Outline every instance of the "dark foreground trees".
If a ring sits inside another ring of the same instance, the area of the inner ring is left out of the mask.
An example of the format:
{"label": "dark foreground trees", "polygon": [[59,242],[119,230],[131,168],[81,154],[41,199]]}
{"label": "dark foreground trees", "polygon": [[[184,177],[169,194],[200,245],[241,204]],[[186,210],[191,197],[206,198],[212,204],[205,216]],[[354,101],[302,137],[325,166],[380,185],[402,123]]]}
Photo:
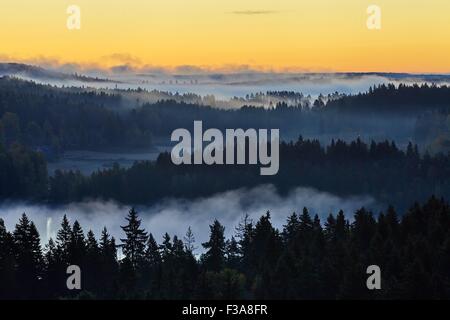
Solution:
{"label": "dark foreground trees", "polygon": [[[305,207],[300,214],[292,213],[281,230],[273,227],[269,211],[254,222],[245,217],[236,229],[236,235],[226,240],[224,226],[215,220],[209,230],[209,240],[202,244],[203,250],[196,255],[195,238],[190,228],[183,239],[165,234],[160,244],[142,228],[137,212],[131,208],[123,228],[125,236],[118,245],[104,228],[98,241],[91,230],[84,234],[81,224],[76,221],[72,224],[64,216],[56,241],[52,240],[42,249],[38,233],[32,221],[24,214],[11,233],[0,218],[0,299],[57,299],[61,298],[136,299],[343,299],[353,298],[362,299],[450,298],[450,207],[445,201],[432,197],[424,205],[414,204],[400,219],[392,207],[376,216],[364,208],[357,211],[351,220],[347,219],[342,211],[321,221],[317,215],[312,216]],[[72,264],[78,264],[82,271],[82,290],[69,291],[66,286],[66,267]],[[366,270],[369,265],[378,265],[381,269],[381,290],[368,290],[366,286]],[[117,250],[118,246],[122,251],[119,261]]]}

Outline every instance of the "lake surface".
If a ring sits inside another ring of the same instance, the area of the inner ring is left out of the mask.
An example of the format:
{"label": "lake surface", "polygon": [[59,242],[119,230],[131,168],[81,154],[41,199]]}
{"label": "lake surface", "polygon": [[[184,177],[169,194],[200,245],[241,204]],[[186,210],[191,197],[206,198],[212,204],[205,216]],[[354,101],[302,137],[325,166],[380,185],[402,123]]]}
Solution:
{"label": "lake surface", "polygon": [[78,170],[83,174],[88,175],[95,171],[110,168],[116,163],[125,168],[131,167],[135,161],[145,161],[147,160],[152,161],[156,160],[158,156],[161,152],[169,150],[169,147],[159,146],[148,151],[134,152],[102,152],[82,150],[77,150],[64,152],[60,158],[54,161],[48,162],[48,173],[52,176],[57,169],[66,171],[73,170]]}

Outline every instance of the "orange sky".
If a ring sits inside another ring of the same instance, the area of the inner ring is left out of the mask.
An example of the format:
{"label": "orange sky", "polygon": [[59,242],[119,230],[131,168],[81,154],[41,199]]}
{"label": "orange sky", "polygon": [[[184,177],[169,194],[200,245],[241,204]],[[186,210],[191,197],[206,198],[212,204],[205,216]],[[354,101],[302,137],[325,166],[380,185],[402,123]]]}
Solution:
{"label": "orange sky", "polygon": [[[450,0],[444,0],[213,0],[2,0],[0,19],[0,60],[38,62],[45,60],[108,67],[121,64],[130,64],[137,67],[148,66],[172,67],[182,65],[191,65],[212,68],[246,65],[259,69],[309,71],[365,71],[450,73]],[[382,9],[381,30],[369,30],[366,26],[367,15],[366,10],[370,4],[377,4]],[[81,30],[67,30],[67,7],[73,4],[81,8]]]}

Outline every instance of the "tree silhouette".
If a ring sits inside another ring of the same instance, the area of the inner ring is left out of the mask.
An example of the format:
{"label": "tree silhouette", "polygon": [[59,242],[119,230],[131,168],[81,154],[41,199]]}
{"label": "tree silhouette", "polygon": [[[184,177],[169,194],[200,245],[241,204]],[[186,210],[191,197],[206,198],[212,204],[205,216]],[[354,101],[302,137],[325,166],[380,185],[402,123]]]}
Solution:
{"label": "tree silhouette", "polygon": [[133,207],[126,218],[128,224],[125,226],[120,226],[125,233],[126,237],[127,238],[121,239],[122,244],[121,247],[126,259],[128,259],[132,267],[136,269],[143,260],[145,255],[145,251],[146,243],[148,238],[147,233],[144,229],[140,228],[141,224],[141,220],[137,218],[139,217],[136,211]]}
{"label": "tree silhouette", "polygon": [[39,234],[33,222],[29,220],[25,213],[24,213],[15,228],[13,234],[16,265],[16,277],[18,284],[18,292],[20,297],[25,298],[34,298],[39,297],[42,289],[42,277],[44,268],[43,261],[43,257],[40,242]]}
{"label": "tree silhouette", "polygon": [[218,220],[215,220],[213,224],[210,227],[210,236],[209,241],[202,244],[203,248],[207,251],[202,255],[202,259],[204,266],[206,270],[215,271],[220,271],[224,265],[225,261],[225,252],[226,248],[224,232],[225,230],[224,226],[222,226]]}
{"label": "tree silhouette", "polygon": [[16,285],[15,281],[16,277],[15,272],[15,254],[14,240],[12,235],[6,229],[3,219],[0,218],[0,283],[2,284],[0,287],[0,299],[14,298],[16,291]]}
{"label": "tree silhouette", "polygon": [[[289,215],[281,232],[272,225],[270,213],[263,214],[254,225],[245,216],[236,230],[236,234],[226,240],[223,226],[216,219],[209,228],[209,241],[203,244],[203,253],[199,260],[176,234],[172,238],[166,233],[160,246],[151,234],[147,238],[135,211],[131,209],[127,217],[132,228],[125,227],[124,233],[134,230],[144,242],[134,245],[135,249],[118,261],[115,241],[104,228],[98,241],[90,230],[84,238],[81,225],[77,222],[71,227],[66,216],[62,222],[57,244],[51,238],[42,253],[39,236],[33,223],[24,214],[11,234],[0,218],[0,297],[4,299],[58,299],[62,298],[133,299],[380,299],[448,299],[450,295],[450,233],[450,206],[442,199],[432,197],[422,205],[415,203],[401,216],[391,206],[376,216],[365,208],[357,210],[351,220],[340,210],[337,215],[330,214],[322,224],[317,214],[312,218],[306,208],[300,216]],[[68,291],[65,285],[68,257],[76,256],[73,248],[84,248],[82,263],[83,287],[81,292]],[[366,286],[366,267],[374,264],[380,266],[382,274],[382,289],[370,291]],[[140,258],[132,265],[131,252],[140,252]]]}

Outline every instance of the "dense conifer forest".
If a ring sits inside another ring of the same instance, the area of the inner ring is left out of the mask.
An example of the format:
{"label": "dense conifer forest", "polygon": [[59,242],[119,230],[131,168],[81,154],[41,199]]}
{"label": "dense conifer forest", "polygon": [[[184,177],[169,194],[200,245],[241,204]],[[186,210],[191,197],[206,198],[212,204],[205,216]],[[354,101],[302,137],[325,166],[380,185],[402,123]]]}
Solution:
{"label": "dense conifer forest", "polygon": [[177,166],[172,163],[169,153],[161,153],[156,161],[138,161],[129,169],[116,165],[109,169],[102,169],[86,176],[77,171],[56,171],[54,175],[48,176],[44,157],[39,153],[17,145],[0,149],[0,199],[40,201],[56,204],[80,201],[87,199],[115,200],[124,204],[137,205],[148,205],[168,197],[175,197],[193,199],[245,187],[249,188],[264,184],[273,184],[281,195],[298,186],[305,186],[343,196],[360,195],[370,195],[384,205],[394,205],[402,211],[415,201],[424,201],[434,194],[439,197],[450,198],[450,178],[449,155],[440,154],[434,155],[420,154],[416,145],[409,144],[405,150],[399,149],[394,142],[365,143],[358,139],[349,143],[338,140],[327,146],[322,146],[318,141],[299,138],[298,141],[280,144],[280,170],[276,176],[260,176],[259,167],[250,165],[230,166],[211,165]]}
{"label": "dense conifer forest", "polygon": [[[301,134],[307,137],[327,138],[370,137],[394,140],[398,142],[432,143],[437,139],[450,138],[449,110],[450,90],[447,86],[426,85],[381,85],[371,88],[368,92],[355,95],[333,94],[306,99],[301,93],[289,92],[269,92],[253,94],[243,100],[244,106],[237,109],[215,108],[193,100],[188,95],[173,97],[150,104],[144,99],[134,98],[135,94],[146,93],[142,89],[132,90],[103,90],[84,88],[54,87],[7,77],[0,77],[0,142],[7,145],[17,142],[30,147],[52,150],[46,153],[58,155],[65,150],[82,149],[86,150],[148,148],[157,140],[169,141],[170,133],[177,128],[190,128],[195,120],[202,120],[206,128],[280,128],[282,137],[286,141],[295,139]],[[269,104],[266,109],[257,105],[261,98]]]}
{"label": "dense conifer forest", "polygon": [[[272,184],[281,196],[302,185],[343,197],[358,195],[372,197],[386,209],[380,213],[361,208],[355,212],[335,212],[322,221],[316,216],[311,216],[306,208],[293,208],[283,227],[278,229],[272,225],[270,212],[264,213],[256,222],[244,217],[231,238],[226,238],[221,221],[211,221],[209,242],[197,243],[188,225],[185,237],[167,234],[159,240],[141,227],[141,219],[135,209],[131,208],[122,225],[123,237],[115,240],[105,228],[99,236],[65,215],[55,239],[43,244],[35,224],[24,214],[13,229],[7,230],[0,211],[0,299],[345,299],[450,298],[450,208],[445,199],[450,199],[450,153],[444,149],[450,145],[450,87],[429,85],[380,85],[358,95],[329,94],[310,101],[298,92],[266,92],[242,98],[248,105],[241,108],[224,110],[186,101],[165,100],[153,103],[135,100],[131,106],[128,94],[133,91],[59,88],[5,77],[0,79],[0,200],[54,205],[83,201],[87,199],[112,200],[130,207],[154,204],[166,198],[195,199],[226,191]],[[150,148],[154,138],[165,139],[175,128],[191,128],[193,120],[202,120],[206,127],[223,128],[280,128],[285,137],[280,147],[280,170],[276,176],[260,176],[259,167],[250,165],[228,166],[207,165],[175,166],[168,152],[161,153],[156,161],[138,161],[128,169],[116,165],[85,176],[78,171],[58,171],[48,175],[47,162],[66,150],[116,148]],[[370,265],[379,265],[382,273],[382,290],[369,291],[366,286],[366,268]],[[82,290],[68,291],[66,267],[77,264],[82,269]],[[276,99],[277,103],[267,108],[256,107],[251,103]],[[335,138],[324,144],[323,137]]]}
{"label": "dense conifer forest", "polygon": [[[342,211],[330,216],[323,222],[317,216],[311,217],[306,208],[289,216],[281,231],[272,226],[270,212],[263,214],[258,221],[251,221],[245,216],[236,228],[234,237],[225,239],[224,228],[217,219],[210,226],[208,242],[199,244],[195,243],[195,236],[188,227],[184,238],[165,234],[163,239],[156,239],[141,227],[141,220],[135,209],[130,210],[122,225],[123,239],[113,239],[105,228],[97,238],[90,229],[85,231],[77,221],[71,223],[65,215],[56,238],[49,241],[44,248],[34,224],[24,213],[13,230],[7,230],[0,219],[0,299],[7,299],[190,299],[387,299],[450,298],[450,206],[443,200],[432,197],[423,205],[415,204],[400,218],[392,206],[380,214],[374,214],[361,207],[349,221]],[[377,264],[381,269],[383,289],[371,291],[366,288],[366,267]],[[74,264],[80,266],[82,273],[82,289],[69,291],[66,286],[67,267]],[[118,249],[122,252],[122,259],[118,260]]]}

